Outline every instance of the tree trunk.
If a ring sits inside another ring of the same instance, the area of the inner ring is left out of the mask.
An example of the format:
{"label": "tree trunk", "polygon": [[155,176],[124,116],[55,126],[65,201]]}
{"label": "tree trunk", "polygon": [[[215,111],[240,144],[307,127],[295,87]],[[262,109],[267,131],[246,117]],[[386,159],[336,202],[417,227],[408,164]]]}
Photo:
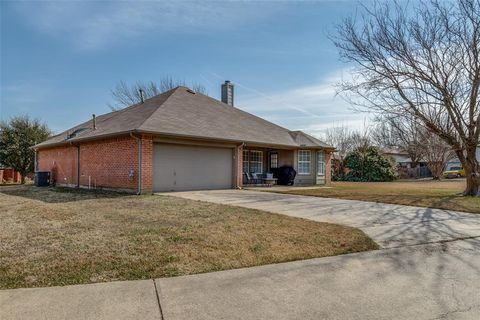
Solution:
{"label": "tree trunk", "polygon": [[466,177],[466,190],[462,193],[466,196],[480,196],[480,166],[478,161],[476,158],[476,146],[467,150],[466,158],[464,160],[463,167],[465,171]]}
{"label": "tree trunk", "polygon": [[22,185],[25,184],[25,180],[26,180],[27,173],[23,172],[20,172],[21,178],[21,183]]}
{"label": "tree trunk", "polygon": [[444,165],[444,163],[440,161],[430,161],[426,164],[430,171],[431,171],[433,180],[440,180],[443,171]]}
{"label": "tree trunk", "polygon": [[478,171],[476,177],[472,175],[468,176],[467,177],[467,183],[466,188],[463,194],[466,196],[480,196],[480,179],[478,176]]}

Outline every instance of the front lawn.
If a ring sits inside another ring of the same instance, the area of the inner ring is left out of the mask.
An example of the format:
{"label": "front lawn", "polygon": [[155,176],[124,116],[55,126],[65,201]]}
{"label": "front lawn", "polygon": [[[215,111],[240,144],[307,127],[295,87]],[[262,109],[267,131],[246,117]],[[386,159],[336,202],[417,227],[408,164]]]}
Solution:
{"label": "front lawn", "polygon": [[353,228],[332,224],[316,222],[254,210],[164,196],[139,196],[111,193],[99,193],[68,189],[39,188],[31,186],[1,186],[0,191],[0,288],[34,287],[136,279],[158,278],[251,266],[376,249],[377,245],[361,231]]}
{"label": "front lawn", "polygon": [[308,189],[299,188],[277,189],[274,188],[270,191],[292,194],[323,197],[358,200],[427,207],[469,212],[476,213],[480,213],[480,197],[464,197],[460,195],[465,186],[465,180],[463,179],[437,181],[429,180],[385,182],[332,182],[331,187],[312,188]]}

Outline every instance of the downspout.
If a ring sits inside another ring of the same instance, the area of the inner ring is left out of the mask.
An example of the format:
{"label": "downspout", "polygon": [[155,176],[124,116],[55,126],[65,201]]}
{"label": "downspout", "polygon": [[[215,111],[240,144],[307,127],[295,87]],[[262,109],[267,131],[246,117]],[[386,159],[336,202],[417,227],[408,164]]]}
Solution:
{"label": "downspout", "polygon": [[142,168],[141,164],[142,158],[142,140],[134,135],[132,134],[134,133],[130,132],[130,136],[135,139],[136,139],[138,147],[138,183],[137,193],[135,194],[140,195],[141,193],[141,182]]}
{"label": "downspout", "polygon": [[34,173],[36,173],[38,169],[37,160],[37,149],[34,149]]}

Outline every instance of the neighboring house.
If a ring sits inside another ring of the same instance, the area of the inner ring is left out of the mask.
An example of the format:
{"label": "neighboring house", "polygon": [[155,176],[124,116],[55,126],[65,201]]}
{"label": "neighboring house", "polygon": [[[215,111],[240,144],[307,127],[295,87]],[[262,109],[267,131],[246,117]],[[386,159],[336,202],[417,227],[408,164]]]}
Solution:
{"label": "neighboring house", "polygon": [[411,168],[412,166],[412,161],[408,153],[404,151],[397,149],[393,149],[383,148],[383,153],[390,156],[394,159],[397,166],[399,166],[407,168]]}
{"label": "neighboring house", "polygon": [[[446,166],[445,170],[449,170],[453,167],[461,167],[462,165],[458,157],[455,157],[455,158],[449,161]],[[480,144],[477,148],[476,157],[479,162],[480,160]]]}
{"label": "neighboring house", "polygon": [[227,82],[228,90],[222,90],[222,100],[230,103],[224,103],[184,87],[179,87],[121,110],[102,115],[92,119],[36,145],[36,171],[52,171],[52,179],[59,185],[82,187],[109,188],[146,193],[162,191],[237,188],[243,186],[243,172],[266,173],[272,168],[286,165],[293,166],[297,172],[295,183],[301,185],[324,184],[330,182],[330,157],[334,148],[300,131],[291,131],[248,113],[233,107],[233,86]]}
{"label": "neighboring house", "polygon": [[398,172],[401,179],[424,178],[432,176],[431,171],[429,170],[425,161],[418,162],[414,165],[408,153],[402,150],[396,149],[392,149],[384,148],[383,150],[384,154],[391,156],[394,159],[397,166]]}

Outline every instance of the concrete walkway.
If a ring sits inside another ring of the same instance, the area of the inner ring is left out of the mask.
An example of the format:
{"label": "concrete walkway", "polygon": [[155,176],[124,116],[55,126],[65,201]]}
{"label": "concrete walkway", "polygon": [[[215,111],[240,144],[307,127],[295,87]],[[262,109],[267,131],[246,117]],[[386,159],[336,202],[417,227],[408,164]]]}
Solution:
{"label": "concrete walkway", "polygon": [[132,320],[143,319],[147,320],[154,319],[161,319],[161,315],[153,279],[152,280],[126,281],[81,285],[58,287],[0,290],[0,320],[20,319],[57,320],[63,319],[74,320],[90,319],[107,320],[127,319]]}
{"label": "concrete walkway", "polygon": [[478,319],[480,312],[480,240],[472,240],[390,249],[332,257],[190,276],[157,280],[165,320],[210,319],[274,319],[278,320],[297,319],[448,319]]}
{"label": "concrete walkway", "polygon": [[157,319],[172,320],[195,319],[411,319],[478,319],[480,309],[480,215],[421,208],[369,203],[365,202],[284,195],[261,192],[228,190],[228,191],[188,192],[173,194],[185,198],[231,204],[311,219],[346,224],[362,229],[386,249],[375,251],[234,270],[173,278],[32,289],[0,290],[0,319]]}
{"label": "concrete walkway", "polygon": [[256,209],[318,221],[336,223],[359,228],[367,234],[384,248],[398,247],[473,237],[480,237],[480,214],[475,214],[437,209],[349,200],[292,195],[267,192],[244,190],[214,190],[210,191],[196,191],[172,193],[172,195],[184,198],[238,206]]}

